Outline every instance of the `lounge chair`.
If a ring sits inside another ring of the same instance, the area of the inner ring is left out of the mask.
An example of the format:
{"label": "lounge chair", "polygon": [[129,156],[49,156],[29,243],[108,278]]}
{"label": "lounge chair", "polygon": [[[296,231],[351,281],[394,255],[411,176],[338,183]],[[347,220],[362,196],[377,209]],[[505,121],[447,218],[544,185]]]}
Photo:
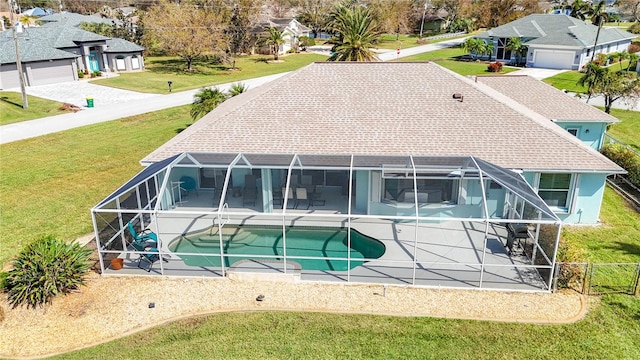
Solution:
{"label": "lounge chair", "polygon": [[299,205],[301,200],[306,201],[307,203],[307,208],[308,210],[311,205],[311,201],[308,195],[307,190],[305,187],[300,187],[296,188],[296,199],[295,208],[298,208]]}
{"label": "lounge chair", "polygon": [[[131,244],[134,249],[141,252],[147,252],[140,255],[138,259],[138,268],[144,269],[141,265],[143,260],[149,264],[148,268],[145,270],[149,273],[154,263],[160,260],[159,250],[155,247],[147,246],[142,243],[134,241]],[[168,260],[162,259],[166,262]]]}
{"label": "lounge chair", "polygon": [[248,203],[251,203],[253,207],[254,206],[256,205],[257,195],[257,188],[254,186],[246,186],[243,193],[243,206]]}
{"label": "lounge chair", "polygon": [[127,226],[132,237],[134,243],[145,244],[150,246],[157,247],[158,239],[156,234],[148,229],[144,229],[141,233],[136,232],[132,222],[130,221]]}

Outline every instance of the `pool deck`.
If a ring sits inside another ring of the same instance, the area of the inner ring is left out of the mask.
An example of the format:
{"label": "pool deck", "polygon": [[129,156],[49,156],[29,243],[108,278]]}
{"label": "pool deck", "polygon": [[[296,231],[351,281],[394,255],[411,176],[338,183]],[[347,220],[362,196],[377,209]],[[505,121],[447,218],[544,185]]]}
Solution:
{"label": "pool deck", "polygon": [[[284,262],[273,259],[235,262],[226,272],[227,276],[235,274],[275,275],[295,281],[343,282],[425,286],[430,287],[477,288],[528,291],[546,291],[546,285],[536,270],[528,265],[530,260],[520,255],[509,255],[506,248],[506,230],[500,225],[490,224],[486,250],[484,246],[485,225],[481,222],[471,222],[449,221],[420,223],[418,227],[413,223],[402,223],[386,220],[366,218],[351,219],[352,228],[383,243],[386,248],[384,255],[378,259],[370,261],[349,271],[333,271],[307,270],[289,260],[285,271]],[[161,213],[150,227],[160,233],[160,247],[166,262],[155,262],[149,272],[137,267],[137,254],[127,254],[124,267],[120,270],[106,269],[105,274],[163,274],[167,276],[198,277],[213,277],[224,276],[220,267],[187,266],[178,256],[169,251],[168,244],[182,234],[208,229],[214,225],[214,215],[201,215],[195,216],[187,214]],[[307,210],[290,210],[285,217],[287,223],[299,226],[315,226],[346,227],[348,223],[347,217],[301,217]],[[236,218],[232,216],[228,220],[230,224],[281,225],[284,216],[265,216],[256,212],[255,216]],[[413,255],[415,250],[417,260],[414,274]],[[334,216],[337,211],[326,211]],[[413,242],[417,231],[417,243]],[[220,256],[219,252],[210,256]],[[482,265],[484,256],[484,270]]]}

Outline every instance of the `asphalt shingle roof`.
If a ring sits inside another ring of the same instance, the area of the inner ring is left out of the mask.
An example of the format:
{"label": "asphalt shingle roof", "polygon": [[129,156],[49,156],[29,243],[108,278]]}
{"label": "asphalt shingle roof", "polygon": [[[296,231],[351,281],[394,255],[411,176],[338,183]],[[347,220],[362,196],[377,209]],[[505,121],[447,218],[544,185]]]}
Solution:
{"label": "asphalt shingle roof", "polygon": [[113,38],[106,41],[107,47],[104,51],[106,53],[118,53],[135,52],[139,52],[144,50],[144,48],[132,42],[123,39],[117,38]]}
{"label": "asphalt shingle roof", "polygon": [[[518,37],[522,38],[527,45],[544,45],[570,47],[580,48],[593,47],[598,27],[586,22],[566,15],[554,14],[532,14],[495,28],[476,36],[482,38],[496,37],[503,38]],[[635,35],[620,29],[603,27],[598,38],[598,44],[605,44],[635,38]]]}
{"label": "asphalt shingle roof", "polygon": [[[622,169],[544,117],[485,85],[460,76],[433,63],[314,63],[265,85],[230,99],[147,156],[142,162],[156,162],[182,152],[206,153],[309,154],[333,155],[342,154],[391,155],[475,156],[503,167],[530,170],[549,170],[617,172]],[[462,102],[453,98],[454,92],[463,95]]]}
{"label": "asphalt shingle roof", "polygon": [[491,87],[495,90],[515,100],[536,112],[552,120],[566,121],[597,122],[605,122],[612,123],[619,122],[618,119],[557,89],[552,86],[528,76],[515,76],[500,75],[496,76],[478,76],[476,80]]}
{"label": "asphalt shingle roof", "polygon": [[[67,47],[73,47],[78,46],[70,39],[73,39],[72,34],[63,33],[58,27],[49,27],[45,28],[37,27],[31,27],[23,30],[23,32],[18,34],[18,42],[22,61],[27,62],[74,58],[80,56],[63,50],[57,49],[57,44],[63,44]],[[7,30],[0,33],[0,64],[16,63],[16,56],[15,47],[12,35],[12,30]],[[69,28],[75,31],[79,29]]]}

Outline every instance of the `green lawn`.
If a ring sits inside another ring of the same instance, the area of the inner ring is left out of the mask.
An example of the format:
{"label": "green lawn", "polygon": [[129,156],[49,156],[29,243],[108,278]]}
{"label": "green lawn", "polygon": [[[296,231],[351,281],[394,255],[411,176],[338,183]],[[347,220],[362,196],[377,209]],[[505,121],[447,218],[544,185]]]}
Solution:
{"label": "green lawn", "polygon": [[172,137],[190,123],[189,105],[165,110],[79,128],[26,140],[0,145],[0,222],[1,226],[0,237],[0,268],[26,244],[47,234],[51,234],[61,239],[69,240],[93,231],[89,209],[140,170],[139,160]]}
{"label": "green lawn", "polygon": [[235,70],[231,69],[231,64],[216,64],[212,61],[198,61],[193,64],[195,71],[191,72],[184,71],[186,63],[177,57],[149,57],[145,59],[145,72],[138,72],[124,73],[117,77],[94,80],[90,81],[95,84],[142,92],[159,93],[168,93],[168,81],[172,81],[172,91],[181,91],[219,84],[232,82],[279,73],[295,70],[316,61],[324,61],[328,58],[324,55],[301,53],[279,57],[284,62],[274,63],[266,61],[273,60],[273,56],[245,56],[237,58]]}
{"label": "green lawn", "polygon": [[572,92],[579,93],[585,93],[587,90],[587,88],[577,84],[582,75],[579,71],[566,71],[552,77],[547,78],[542,81],[553,86],[558,89],[565,90]]}
{"label": "green lawn", "polygon": [[[459,47],[452,47],[412,56],[396,60],[399,61],[416,61],[433,61],[442,66],[463,76],[474,75],[481,75],[494,74],[487,71],[487,62],[481,62],[459,61],[457,59],[467,54],[466,52]],[[501,74],[505,74],[511,72],[519,70],[518,68],[504,66]]]}
{"label": "green lawn", "polygon": [[5,125],[22,121],[61,114],[67,112],[59,109],[62,103],[32,96],[28,96],[28,109],[22,109],[22,95],[17,92],[0,91],[0,125]]}
{"label": "green lawn", "polygon": [[[637,341],[640,336],[640,298],[620,295],[604,296],[600,304],[594,302],[587,318],[574,324],[554,325],[541,325],[427,318],[285,312],[242,312],[219,314],[179,321],[94,347],[59,356],[54,359],[99,359],[108,358],[115,354],[123,358],[158,358],[189,359],[209,358],[226,359],[540,359],[640,359],[640,348]],[[526,311],[526,309],[505,309],[505,311]]]}
{"label": "green lawn", "polygon": [[[621,141],[639,150],[640,150],[640,113],[636,111],[624,110],[612,108],[611,111],[611,115],[621,120],[621,122],[611,125],[607,131],[608,134]],[[604,110],[604,107],[599,109]]]}

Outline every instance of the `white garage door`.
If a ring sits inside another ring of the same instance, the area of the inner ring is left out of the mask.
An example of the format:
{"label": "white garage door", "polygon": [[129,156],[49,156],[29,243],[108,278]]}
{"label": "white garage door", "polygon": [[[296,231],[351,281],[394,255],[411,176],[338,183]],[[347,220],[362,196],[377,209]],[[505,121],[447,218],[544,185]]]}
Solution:
{"label": "white garage door", "polygon": [[31,85],[40,85],[56,83],[74,80],[73,72],[73,68],[69,60],[62,60],[58,61],[46,62],[31,63]]}
{"label": "white garage door", "polygon": [[4,64],[0,66],[0,89],[16,88],[20,87],[20,83],[17,68],[15,64]]}
{"label": "white garage door", "polygon": [[539,68],[562,69],[572,69],[573,61],[575,53],[570,51],[542,50],[536,50],[535,55],[534,63],[534,67]]}

